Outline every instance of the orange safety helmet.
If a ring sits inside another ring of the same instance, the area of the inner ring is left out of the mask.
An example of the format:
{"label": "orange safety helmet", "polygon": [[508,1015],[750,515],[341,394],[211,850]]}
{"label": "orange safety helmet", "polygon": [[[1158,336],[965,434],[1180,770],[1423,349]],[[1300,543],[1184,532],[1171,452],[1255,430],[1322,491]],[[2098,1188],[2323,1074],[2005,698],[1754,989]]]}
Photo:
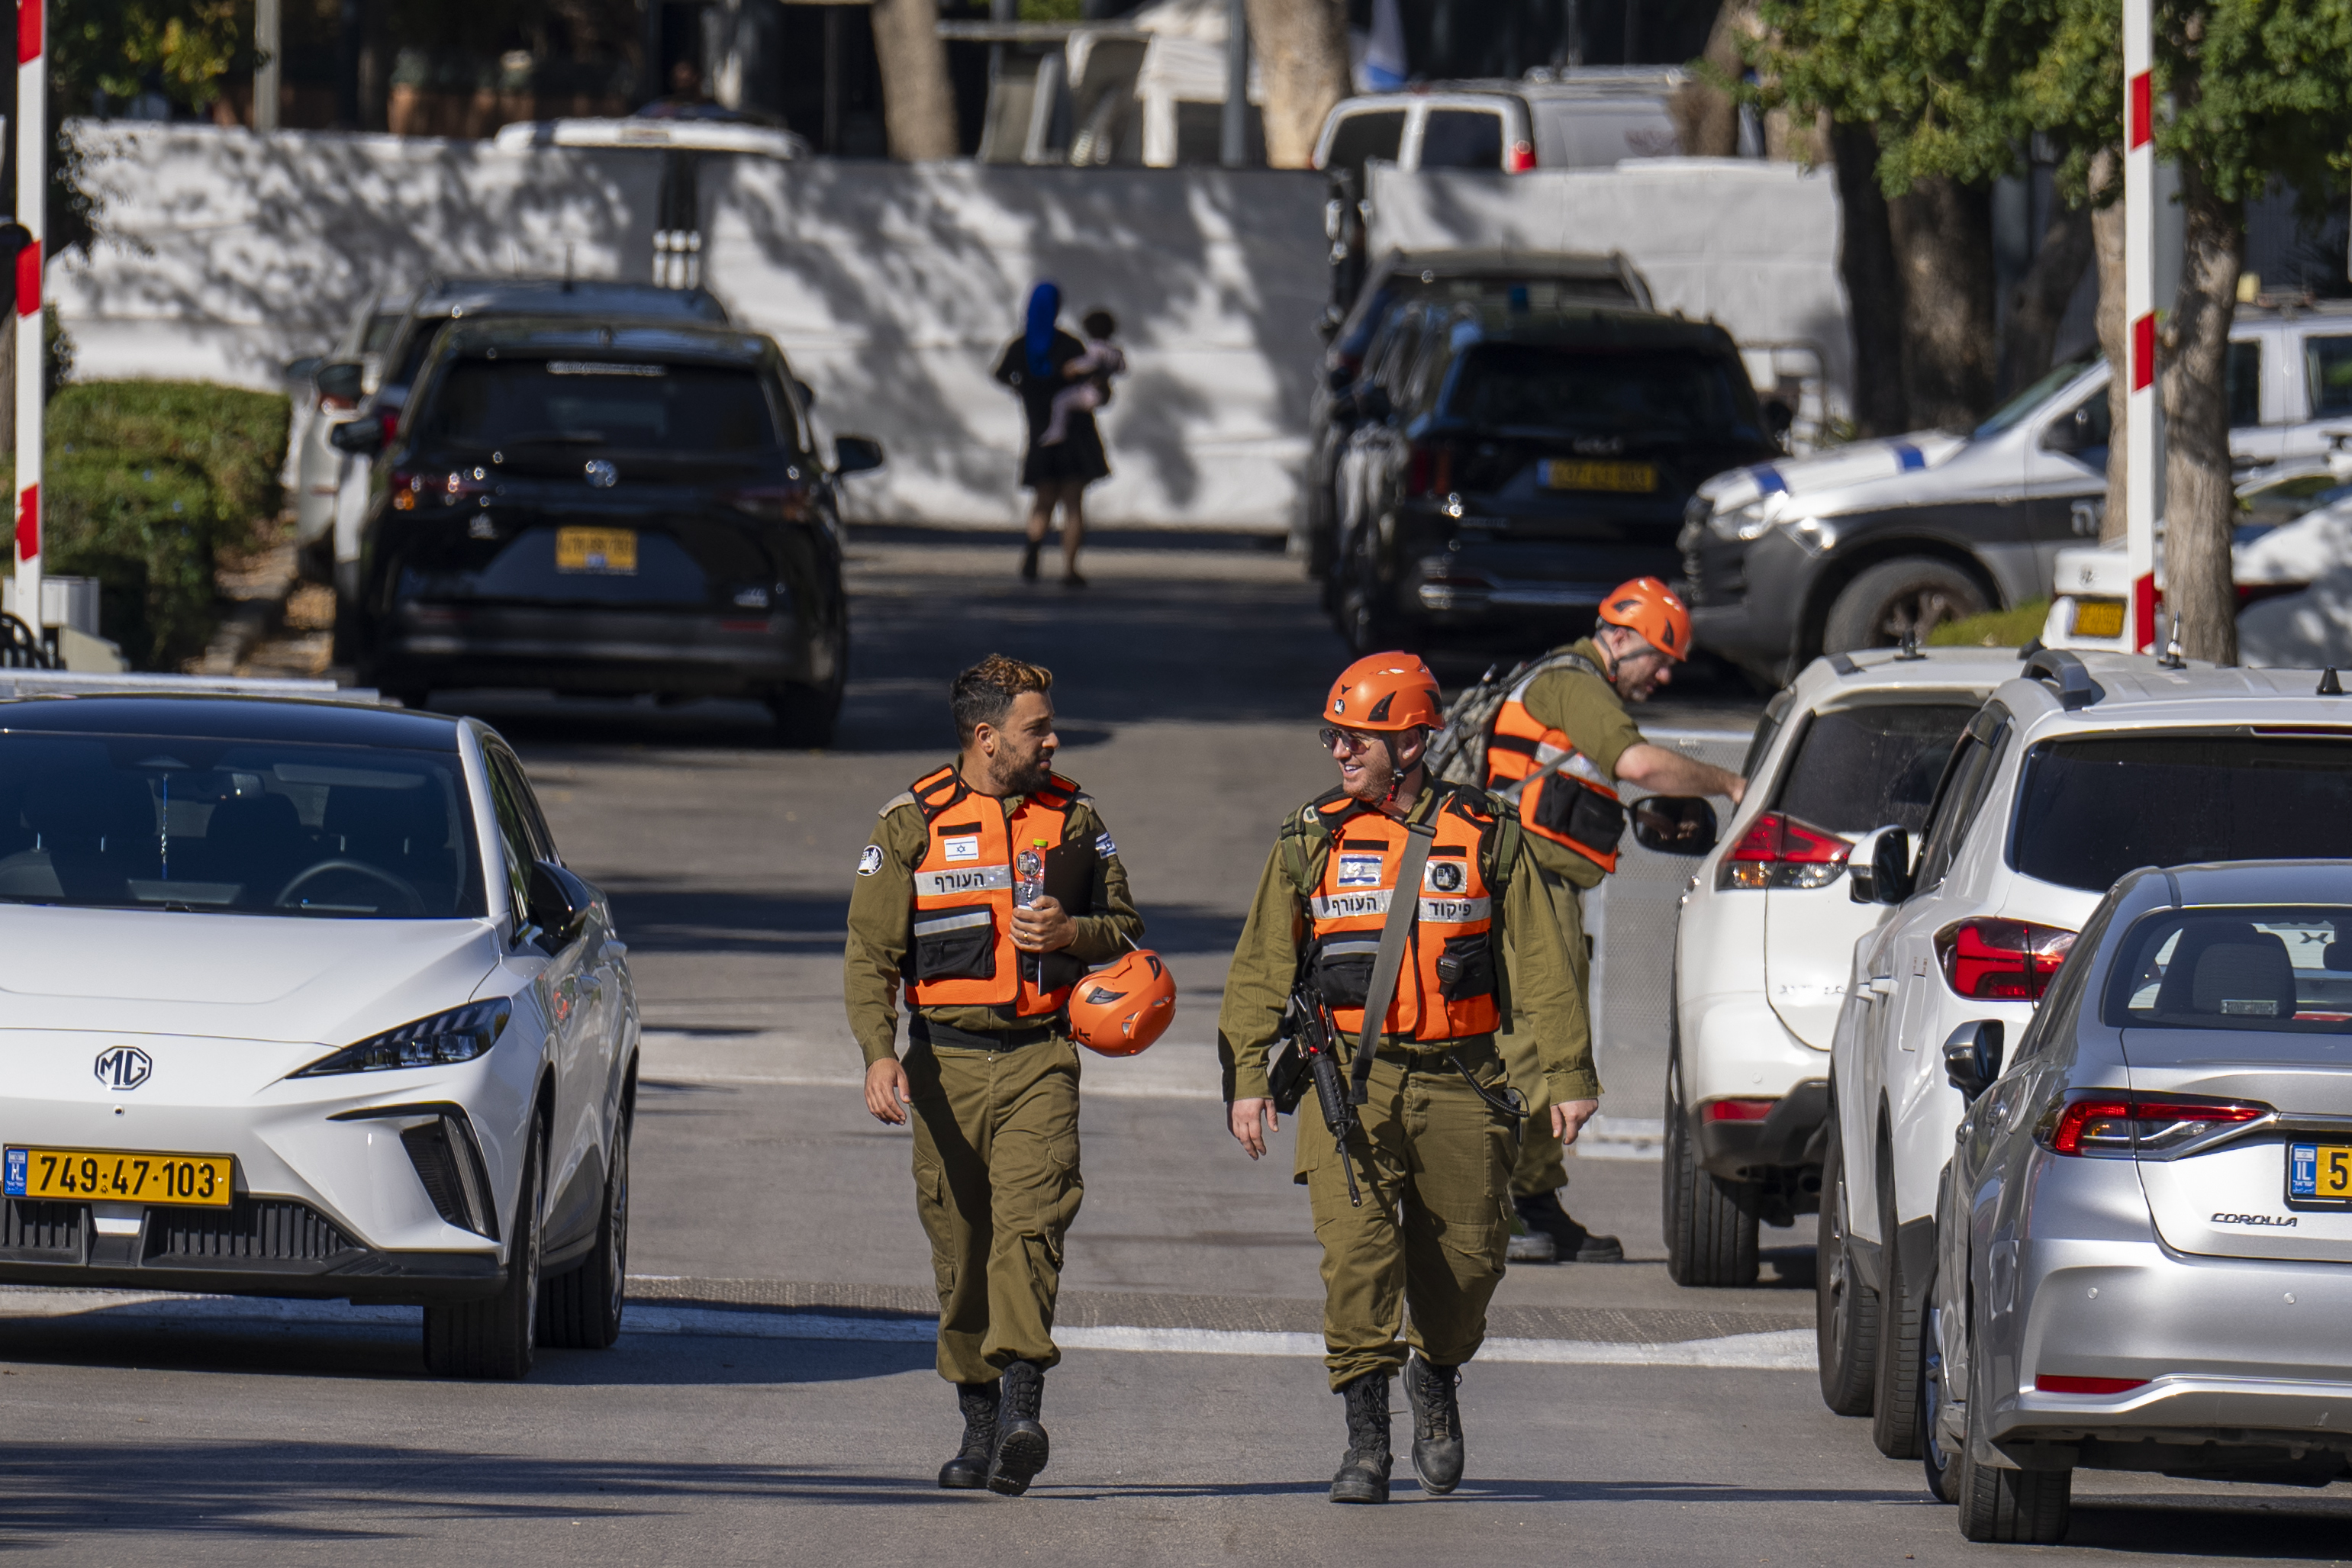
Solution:
{"label": "orange safety helmet", "polygon": [[1691,643],[1691,619],[1685,605],[1660,580],[1653,577],[1642,577],[1623,583],[1611,592],[1599,609],[1599,621],[1633,631],[1650,644],[1677,662],[1686,661]]}
{"label": "orange safety helmet", "polygon": [[1066,1007],[1073,1038],[1080,1044],[1108,1057],[1133,1056],[1142,1051],[1163,1033],[1172,1019],[1176,992],[1172,977],[1156,952],[1137,949],[1107,967],[1089,973],[1076,983]]}
{"label": "orange safety helmet", "polygon": [[1323,708],[1323,717],[1342,728],[1364,732],[1400,732],[1416,727],[1439,728],[1444,723],[1437,681],[1420,658],[1407,652],[1370,654],[1352,663],[1338,678]]}

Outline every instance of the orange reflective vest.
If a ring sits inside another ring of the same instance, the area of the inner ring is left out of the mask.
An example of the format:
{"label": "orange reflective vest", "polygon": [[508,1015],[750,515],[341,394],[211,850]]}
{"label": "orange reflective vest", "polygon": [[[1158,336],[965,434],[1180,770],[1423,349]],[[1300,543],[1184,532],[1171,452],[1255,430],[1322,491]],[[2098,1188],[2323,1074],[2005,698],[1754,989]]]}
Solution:
{"label": "orange reflective vest", "polygon": [[[1395,1040],[1435,1043],[1491,1033],[1500,1025],[1496,955],[1491,936],[1494,894],[1482,866],[1482,850],[1496,824],[1483,792],[1441,784],[1444,794],[1431,814],[1436,830],[1418,893],[1419,908],[1381,1031]],[[1330,841],[1323,872],[1309,901],[1313,975],[1341,1033],[1351,1039],[1360,1034],[1371,973],[1401,870],[1408,836],[1402,823],[1333,791],[1312,807]]]}
{"label": "orange reflective vest", "polygon": [[917,1006],[984,1006],[1008,1009],[1014,1018],[1039,1018],[1062,1010],[1081,966],[1063,954],[1045,955],[1042,986],[1034,956],[1019,954],[1012,940],[1015,853],[1043,839],[1048,852],[1063,844],[1069,808],[1079,793],[1076,783],[1054,774],[1008,818],[999,800],[972,792],[950,766],[918,780],[909,789],[927,824],[929,842],[915,873],[908,998]]}
{"label": "orange reflective vest", "polygon": [[[1609,873],[1617,869],[1618,845],[1625,827],[1625,810],[1614,782],[1561,731],[1546,727],[1524,706],[1527,690],[1547,670],[1538,670],[1513,687],[1497,713],[1486,749],[1487,788],[1517,804],[1522,824],[1528,831],[1582,854]],[[1564,654],[1559,662],[1606,680],[1601,672],[1585,658]]]}

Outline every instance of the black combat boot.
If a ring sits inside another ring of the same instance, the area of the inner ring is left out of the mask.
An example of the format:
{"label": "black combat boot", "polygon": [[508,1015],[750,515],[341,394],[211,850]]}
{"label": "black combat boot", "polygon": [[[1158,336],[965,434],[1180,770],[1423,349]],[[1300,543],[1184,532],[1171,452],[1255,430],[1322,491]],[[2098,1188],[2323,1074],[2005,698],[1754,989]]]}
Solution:
{"label": "black combat boot", "polygon": [[1361,1375],[1339,1390],[1344,1396],[1349,1445],[1331,1486],[1329,1499],[1335,1503],[1385,1503],[1389,1499],[1389,1479],[1392,1462],[1390,1427],[1389,1380],[1385,1370]]}
{"label": "black combat boot", "polygon": [[994,1445],[986,1478],[987,1489],[1005,1496],[1024,1494],[1034,1476],[1047,1467],[1050,1450],[1048,1434],[1039,1421],[1044,1368],[1032,1361],[1013,1360],[1005,1366],[1001,1378],[1002,1395],[998,1408]]}
{"label": "black combat boot", "polygon": [[1556,1260],[1560,1262],[1622,1262],[1623,1248],[1617,1238],[1594,1234],[1567,1213],[1555,1192],[1537,1195],[1515,1195],[1513,1201],[1516,1212],[1529,1232],[1548,1235],[1553,1241]]}
{"label": "black combat boot", "polygon": [[1438,1366],[1416,1353],[1404,1371],[1404,1381],[1415,1424],[1412,1456],[1413,1466],[1423,1491],[1436,1496],[1450,1493],[1458,1485],[1464,1469],[1464,1447],[1457,1395],[1459,1374],[1457,1368]]}
{"label": "black combat boot", "polygon": [[977,1490],[985,1486],[998,1424],[1000,1385],[996,1381],[984,1384],[960,1384],[955,1386],[965,1425],[960,1452],[940,1467],[939,1486],[952,1490]]}

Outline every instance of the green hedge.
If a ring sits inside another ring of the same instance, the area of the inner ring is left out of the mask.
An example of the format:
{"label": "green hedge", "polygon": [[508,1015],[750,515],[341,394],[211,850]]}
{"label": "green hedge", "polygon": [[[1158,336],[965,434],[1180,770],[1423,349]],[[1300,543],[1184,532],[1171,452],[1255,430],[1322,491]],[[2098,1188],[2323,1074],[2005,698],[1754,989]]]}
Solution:
{"label": "green hedge", "polygon": [[[44,486],[44,570],[100,579],[104,631],[138,668],[170,670],[203,649],[217,619],[214,571],[217,552],[250,546],[256,523],[277,517],[291,408],[284,396],[194,382],[121,382],[68,384],[49,402]],[[13,461],[0,463],[5,494],[14,495]],[[13,539],[13,507],[5,526]]]}
{"label": "green hedge", "polygon": [[2019,647],[2041,633],[2047,618],[2051,601],[2039,598],[2007,610],[1993,611],[1944,623],[1932,629],[1926,641],[1931,645]]}

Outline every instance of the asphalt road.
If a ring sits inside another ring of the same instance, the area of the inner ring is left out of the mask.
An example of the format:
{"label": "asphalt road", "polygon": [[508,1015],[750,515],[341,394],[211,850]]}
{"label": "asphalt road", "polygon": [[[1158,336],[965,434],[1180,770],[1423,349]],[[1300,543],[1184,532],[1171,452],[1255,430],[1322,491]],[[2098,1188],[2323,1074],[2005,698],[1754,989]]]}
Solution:
{"label": "asphalt road", "polygon": [[[488,716],[520,745],[572,863],[612,891],[646,1007],[645,1085],[635,1167],[634,1316],[614,1351],[549,1354],[525,1385],[441,1384],[422,1374],[413,1312],[0,1293],[0,1547],[79,1563],[310,1560],[621,1563],[1010,1560],[1188,1563],[1276,1554],[1315,1563],[1580,1558],[1650,1563],[2326,1559],[2346,1552],[2347,1504],[2333,1494],[2083,1475],[2070,1543],[2032,1552],[1967,1547],[1911,1464],[1877,1458],[1864,1427],[1824,1411],[1810,1367],[1810,1231],[1770,1236],[1765,1284],[1750,1291],[1680,1291],[1663,1276],[1654,1162],[1574,1159],[1570,1207],[1628,1244],[1626,1266],[1515,1269],[1499,1290],[1488,1353],[1465,1381],[1471,1478],[1453,1499],[1423,1499],[1401,1469],[1396,1508],[1338,1511],[1322,1500],[1343,1431],[1314,1354],[1318,1259],[1286,1151],[1254,1166],[1223,1134],[1211,1040],[1223,961],[1280,813],[1325,785],[1311,715],[1344,653],[1288,565],[1246,540],[1114,539],[1090,554],[1088,591],[1017,585],[1010,546],[950,537],[877,535],[855,547],[856,669],[841,744],[822,755],[774,749],[756,709],[570,704],[447,693],[443,705]],[[1140,1060],[1087,1064],[1086,1203],[1067,1248],[1066,1363],[1047,1381],[1056,1458],[1026,1500],[940,1493],[930,1479],[955,1431],[952,1398],[929,1367],[928,1250],[911,1213],[905,1137],[863,1114],[836,973],[847,881],[877,805],[948,755],[947,676],[992,648],[1055,667],[1066,770],[1097,795],[1185,997],[1174,1033]],[[1676,696],[1654,718],[1712,729],[1752,720],[1754,701],[1739,689]]]}

